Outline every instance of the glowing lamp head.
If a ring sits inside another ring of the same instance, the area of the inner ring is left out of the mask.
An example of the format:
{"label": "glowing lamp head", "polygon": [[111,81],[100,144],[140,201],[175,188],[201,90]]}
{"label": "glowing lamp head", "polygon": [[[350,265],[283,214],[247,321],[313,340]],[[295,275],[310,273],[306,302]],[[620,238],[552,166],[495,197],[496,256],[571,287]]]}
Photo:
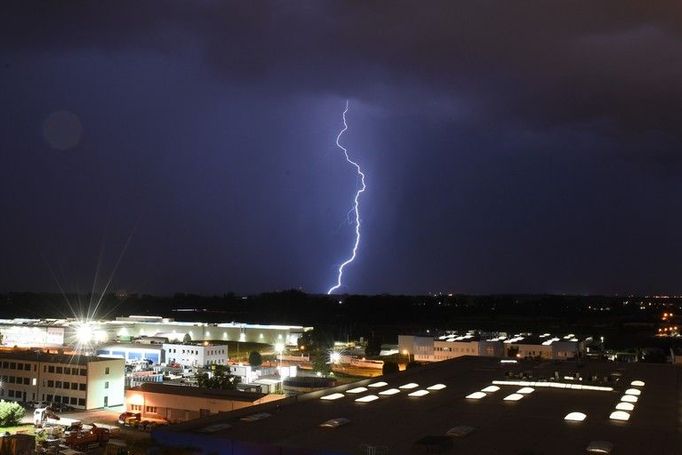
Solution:
{"label": "glowing lamp head", "polygon": [[275,351],[279,354],[281,355],[283,353],[284,349],[284,344],[282,343],[276,343],[275,346]]}
{"label": "glowing lamp head", "polygon": [[341,358],[341,354],[338,352],[333,351],[331,352],[330,353],[330,361],[335,364],[339,362]]}
{"label": "glowing lamp head", "polygon": [[94,340],[95,334],[92,325],[86,321],[80,323],[76,329],[76,337],[79,344],[88,344]]}

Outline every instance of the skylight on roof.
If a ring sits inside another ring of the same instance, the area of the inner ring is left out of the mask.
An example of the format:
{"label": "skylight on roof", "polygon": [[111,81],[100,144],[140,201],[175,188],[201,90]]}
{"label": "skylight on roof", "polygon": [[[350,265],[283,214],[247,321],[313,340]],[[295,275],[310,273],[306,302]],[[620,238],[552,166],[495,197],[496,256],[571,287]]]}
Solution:
{"label": "skylight on roof", "polygon": [[376,395],[367,395],[356,399],[355,402],[364,403],[366,403],[374,401],[380,398]]}
{"label": "skylight on roof", "polygon": [[503,401],[517,401],[521,400],[524,396],[524,395],[518,393],[514,393],[504,397]]}
{"label": "skylight on roof", "polygon": [[611,420],[624,421],[628,421],[631,415],[627,412],[618,410],[611,413],[609,417]]}
{"label": "skylight on roof", "polygon": [[491,393],[495,392],[500,390],[500,387],[493,385],[485,387],[481,390],[482,392]]}
{"label": "skylight on roof", "polygon": [[417,388],[419,385],[416,383],[408,383],[398,387],[401,389],[410,389]]}
{"label": "skylight on roof", "polygon": [[439,383],[440,384],[435,384],[431,386],[427,387],[427,390],[434,391],[442,390],[442,389],[446,388],[446,385]]}
{"label": "skylight on roof", "polygon": [[373,388],[377,388],[384,387],[388,385],[388,383],[383,381],[378,381],[380,382],[373,383],[368,385],[368,387]]}
{"label": "skylight on roof", "polygon": [[638,397],[633,395],[625,395],[621,397],[621,402],[636,403],[637,403],[638,399]]}
{"label": "skylight on roof", "polygon": [[320,399],[323,400],[336,400],[344,397],[345,396],[341,393],[331,393],[333,394],[326,395],[321,397]]}
{"label": "skylight on roof", "polygon": [[352,389],[346,390],[346,393],[353,394],[358,394],[364,392],[368,390],[366,387],[357,387]]}
{"label": "skylight on roof", "polygon": [[475,392],[466,396],[465,398],[470,399],[478,400],[483,398],[486,397],[486,393],[480,392]]}
{"label": "skylight on roof", "polygon": [[631,382],[631,386],[640,387],[641,387],[645,386],[645,382],[644,382],[640,380],[635,380]]}
{"label": "skylight on roof", "polygon": [[568,421],[572,421],[581,422],[585,420],[586,416],[587,415],[581,412],[571,412],[565,416],[564,420]]}
{"label": "skylight on roof", "polygon": [[633,411],[634,409],[634,404],[626,402],[620,402],[616,405],[615,410],[629,411]]}
{"label": "skylight on roof", "polygon": [[631,395],[638,396],[642,393],[641,392],[639,389],[631,388],[629,389],[627,389],[624,393],[627,395]]}
{"label": "skylight on roof", "polygon": [[530,387],[522,387],[521,389],[517,390],[516,394],[517,393],[520,394],[524,394],[524,395],[532,393],[536,390]]}
{"label": "skylight on roof", "polygon": [[608,392],[613,391],[612,387],[577,384],[570,384],[558,382],[547,382],[525,381],[497,380],[493,380],[493,384],[500,385],[507,385],[526,386],[538,388],[555,388],[564,389],[581,390],[604,391]]}
{"label": "skylight on roof", "polygon": [[429,391],[422,389],[420,390],[419,390],[409,393],[408,396],[413,397],[421,397],[426,395],[429,394]]}
{"label": "skylight on roof", "polygon": [[392,388],[384,390],[380,392],[379,391],[379,395],[386,396],[391,396],[400,393],[400,390],[396,388]]}

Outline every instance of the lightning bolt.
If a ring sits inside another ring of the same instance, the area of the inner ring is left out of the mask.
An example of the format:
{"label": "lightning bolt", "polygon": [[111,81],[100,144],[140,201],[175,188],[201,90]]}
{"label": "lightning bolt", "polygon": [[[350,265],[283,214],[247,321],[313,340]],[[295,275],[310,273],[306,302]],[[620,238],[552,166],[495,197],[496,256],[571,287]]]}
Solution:
{"label": "lightning bolt", "polygon": [[366,190],[365,175],[358,163],[352,160],[349,155],[347,150],[340,142],[342,135],[347,131],[348,127],[346,119],[346,115],[349,109],[349,101],[346,99],[345,109],[342,114],[344,127],[338,134],[336,140],[337,147],[343,151],[346,161],[354,167],[357,173],[360,178],[361,186],[355,193],[354,202],[351,212],[354,213],[355,235],[355,239],[351,256],[338,267],[338,273],[336,285],[332,286],[327,292],[328,295],[331,294],[342,285],[343,274],[345,267],[355,260],[361,237],[361,221],[359,209],[359,203],[360,195]]}

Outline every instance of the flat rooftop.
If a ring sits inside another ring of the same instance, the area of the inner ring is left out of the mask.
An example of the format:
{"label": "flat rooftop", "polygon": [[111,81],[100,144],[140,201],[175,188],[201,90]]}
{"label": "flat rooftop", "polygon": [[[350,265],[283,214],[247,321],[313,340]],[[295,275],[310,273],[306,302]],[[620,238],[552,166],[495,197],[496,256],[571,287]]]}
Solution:
{"label": "flat rooftop", "polygon": [[216,390],[189,386],[173,385],[158,383],[144,383],[140,386],[129,389],[131,391],[140,391],[144,392],[170,395],[177,396],[185,396],[205,398],[209,398],[213,400],[226,400],[233,401],[254,402],[266,396],[266,394],[254,392],[249,392],[237,390]]}
{"label": "flat rooftop", "polygon": [[[501,363],[499,359],[479,357],[462,357],[413,369],[393,375],[366,380],[300,396],[155,430],[152,436],[158,441],[178,446],[202,448],[205,452],[228,453],[238,449],[245,454],[253,453],[360,454],[364,446],[385,448],[388,454],[415,454],[415,443],[425,437],[442,435],[455,426],[469,426],[475,428],[468,436],[452,438],[453,448],[443,453],[500,454],[583,454],[590,441],[610,441],[616,454],[679,453],[682,442],[682,368],[669,365],[591,361],[550,361],[520,360],[516,363]],[[627,390],[633,388],[641,391],[628,422],[611,420],[610,416]],[[516,382],[516,384],[497,383],[499,389],[478,400],[464,397],[492,385],[496,381]],[[530,382],[540,382],[532,385],[533,391],[517,401],[503,400]],[[340,417],[349,419],[351,423],[335,428],[320,428],[321,422]],[[587,416],[583,422],[565,422],[564,417],[572,412],[581,412]],[[241,418],[258,413],[268,413],[269,417],[246,422]],[[355,400],[374,394],[378,399],[363,403]],[[571,388],[546,387],[552,383],[575,385]],[[336,400],[320,399],[331,394],[339,394]],[[415,391],[427,391],[421,396],[408,396]],[[646,385],[632,386],[632,381],[642,381]],[[397,393],[381,394],[390,389],[398,389]],[[591,385],[604,390],[588,390]],[[576,373],[583,377],[582,381],[576,379]],[[369,386],[383,382],[378,388]]]}
{"label": "flat rooftop", "polygon": [[50,353],[40,351],[26,350],[0,350],[0,360],[6,360],[10,361],[14,360],[21,361],[35,361],[49,363],[56,363],[85,365],[90,362],[97,362],[119,360],[119,359],[99,357],[95,356],[71,355],[66,354]]}

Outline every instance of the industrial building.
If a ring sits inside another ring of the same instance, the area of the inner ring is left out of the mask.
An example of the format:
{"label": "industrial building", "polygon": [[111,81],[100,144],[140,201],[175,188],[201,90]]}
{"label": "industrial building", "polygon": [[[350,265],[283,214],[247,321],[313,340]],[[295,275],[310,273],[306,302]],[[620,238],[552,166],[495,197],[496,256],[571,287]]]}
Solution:
{"label": "industrial building", "polygon": [[132,316],[118,317],[114,320],[98,320],[84,321],[77,319],[0,319],[0,330],[3,334],[2,345],[10,346],[44,348],[70,346],[75,346],[84,344],[93,345],[116,341],[130,341],[139,337],[162,337],[174,342],[183,341],[187,335],[193,340],[210,340],[252,342],[272,344],[296,345],[298,339],[305,331],[312,330],[312,327],[281,325],[250,324],[233,322],[224,323],[180,322],[173,319],[154,316]]}
{"label": "industrial building", "polygon": [[172,344],[168,343],[163,345],[167,363],[172,364],[172,363],[181,365],[185,367],[206,367],[212,365],[227,365],[228,361],[228,344],[203,342],[205,343],[192,343]]}
{"label": "industrial building", "polygon": [[463,356],[504,357],[523,358],[539,358],[555,360],[563,360],[581,357],[585,352],[585,342],[575,338],[574,334],[570,334],[559,337],[546,333],[541,335],[525,334],[519,334],[511,336],[504,334],[483,335],[472,332],[463,334],[449,334],[436,337],[430,336],[399,335],[399,352],[417,362],[430,362],[447,360]]}
{"label": "industrial building", "polygon": [[573,361],[519,360],[467,356],[410,369],[393,375],[370,379],[176,425],[154,429],[152,435],[157,444],[193,449],[195,453],[281,455],[453,453],[482,454],[571,454],[586,453],[587,448],[612,450],[613,454],[678,453],[682,446],[680,384],[682,380],[682,370],[672,365],[635,363],[629,364],[587,360]]}
{"label": "industrial building", "polygon": [[78,409],[90,409],[121,405],[124,401],[124,361],[120,359],[110,359],[98,357],[70,356],[31,351],[0,351],[0,398],[7,401],[62,403]]}
{"label": "industrial building", "polygon": [[157,344],[129,343],[113,343],[98,346],[96,352],[97,356],[120,358],[124,359],[128,363],[143,360],[148,360],[155,364],[165,363],[164,346]]}
{"label": "industrial building", "polygon": [[140,386],[126,390],[126,410],[135,413],[140,413],[143,419],[160,419],[172,422],[182,422],[221,412],[226,412],[276,400],[284,396],[279,395],[233,390],[210,390],[205,388],[145,383]]}

